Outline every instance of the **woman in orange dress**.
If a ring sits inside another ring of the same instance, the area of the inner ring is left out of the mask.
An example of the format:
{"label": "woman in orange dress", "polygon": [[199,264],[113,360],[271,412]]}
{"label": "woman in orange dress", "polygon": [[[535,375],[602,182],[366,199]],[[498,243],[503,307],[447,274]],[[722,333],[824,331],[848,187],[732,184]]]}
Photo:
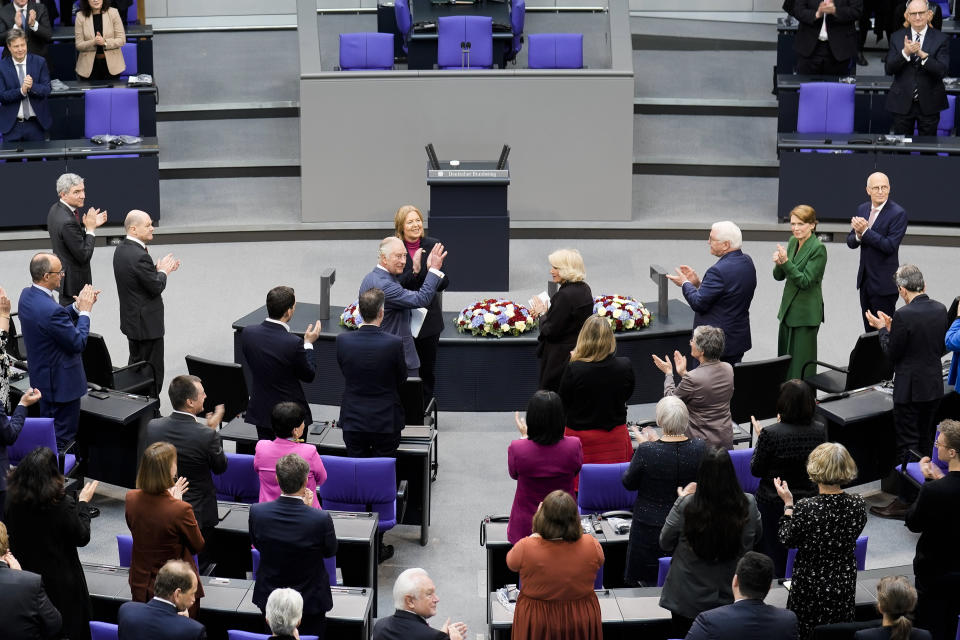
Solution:
{"label": "woman in orange dress", "polygon": [[546,638],[553,640],[602,640],[601,608],[594,589],[595,578],[605,559],[599,543],[593,536],[583,535],[576,503],[570,494],[557,489],[546,496],[533,518],[533,534],[517,542],[507,554],[507,566],[520,574],[521,589],[517,600],[512,629],[512,640],[532,640]]}

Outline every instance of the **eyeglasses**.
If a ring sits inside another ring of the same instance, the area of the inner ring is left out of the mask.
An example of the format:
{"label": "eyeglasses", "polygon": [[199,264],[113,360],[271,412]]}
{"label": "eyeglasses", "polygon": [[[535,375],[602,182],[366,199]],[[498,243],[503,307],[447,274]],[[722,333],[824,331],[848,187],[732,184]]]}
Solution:
{"label": "eyeglasses", "polygon": [[875,186],[869,187],[869,190],[873,191],[878,192],[888,191],[890,189],[889,185],[878,185],[880,186]]}
{"label": "eyeglasses", "polygon": [[939,441],[939,439],[934,442],[934,446],[937,448],[949,449],[953,449],[950,447],[946,444]]}
{"label": "eyeglasses", "polygon": [[916,17],[918,18],[923,16],[929,12],[925,9],[924,11],[914,12],[910,12],[906,14],[911,17]]}
{"label": "eyeglasses", "polygon": [[46,272],[47,274],[52,275],[58,275],[62,277],[65,275],[65,270],[59,270],[61,271],[53,272]]}

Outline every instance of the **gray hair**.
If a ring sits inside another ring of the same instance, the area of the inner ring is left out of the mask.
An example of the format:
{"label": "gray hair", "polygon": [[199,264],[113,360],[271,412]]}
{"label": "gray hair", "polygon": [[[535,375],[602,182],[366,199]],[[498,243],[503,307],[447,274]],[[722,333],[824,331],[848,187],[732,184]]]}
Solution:
{"label": "gray hair", "polygon": [[925,285],[923,275],[917,266],[910,264],[903,264],[896,270],[894,278],[895,282],[898,287],[902,287],[908,291],[918,293],[924,291]]}
{"label": "gray hair", "polygon": [[379,257],[385,257],[387,254],[387,247],[395,243],[400,243],[402,247],[404,242],[395,236],[388,236],[381,241],[379,245],[378,252]]}
{"label": "gray hair", "polygon": [[13,26],[6,34],[5,43],[7,46],[15,40],[20,39],[25,39],[25,32],[18,27]]}
{"label": "gray hair", "polygon": [[56,188],[58,195],[61,195],[68,192],[73,186],[79,185],[84,183],[84,179],[80,176],[73,173],[64,173],[56,180]]}
{"label": "gray hair", "polygon": [[708,325],[702,325],[695,328],[693,334],[693,342],[698,349],[703,352],[703,355],[706,360],[717,360],[723,355],[725,347],[725,338],[723,330],[721,328]]}
{"label": "gray hair", "polygon": [[655,416],[657,425],[662,429],[664,435],[671,436],[682,436],[687,434],[689,419],[689,413],[686,404],[679,398],[675,396],[666,396],[657,403]]}
{"label": "gray hair", "polygon": [[265,609],[265,617],[273,635],[281,635],[292,636],[302,618],[303,606],[303,598],[297,591],[291,588],[278,588],[271,592],[268,598]]}
{"label": "gray hair", "polygon": [[711,228],[715,233],[717,241],[724,242],[728,242],[731,250],[737,250],[741,248],[742,244],[742,234],[740,229],[737,225],[730,221],[720,221],[713,224]]}
{"label": "gray hair", "polygon": [[393,596],[395,608],[399,610],[405,610],[405,596],[410,595],[415,598],[419,598],[423,590],[422,584],[424,579],[429,578],[429,576],[425,570],[421,568],[411,568],[402,572],[397,578],[393,587]]}

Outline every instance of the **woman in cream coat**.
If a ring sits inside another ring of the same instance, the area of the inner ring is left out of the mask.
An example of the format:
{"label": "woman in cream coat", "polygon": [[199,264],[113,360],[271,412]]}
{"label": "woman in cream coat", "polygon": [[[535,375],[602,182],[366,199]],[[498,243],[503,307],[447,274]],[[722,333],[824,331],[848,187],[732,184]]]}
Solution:
{"label": "woman in cream coat", "polygon": [[78,57],[75,70],[79,78],[90,80],[104,80],[117,77],[126,69],[121,49],[126,40],[125,31],[118,11],[110,6],[109,0],[80,0],[80,11],[76,14],[75,31],[75,45],[78,52]]}

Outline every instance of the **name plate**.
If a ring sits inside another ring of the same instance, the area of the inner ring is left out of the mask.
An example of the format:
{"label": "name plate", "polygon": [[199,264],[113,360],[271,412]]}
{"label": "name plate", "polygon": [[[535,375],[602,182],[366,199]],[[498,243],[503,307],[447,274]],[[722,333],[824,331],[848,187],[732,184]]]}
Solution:
{"label": "name plate", "polygon": [[444,169],[438,170],[428,169],[428,178],[501,178],[505,179],[509,177],[509,170],[485,169]]}

